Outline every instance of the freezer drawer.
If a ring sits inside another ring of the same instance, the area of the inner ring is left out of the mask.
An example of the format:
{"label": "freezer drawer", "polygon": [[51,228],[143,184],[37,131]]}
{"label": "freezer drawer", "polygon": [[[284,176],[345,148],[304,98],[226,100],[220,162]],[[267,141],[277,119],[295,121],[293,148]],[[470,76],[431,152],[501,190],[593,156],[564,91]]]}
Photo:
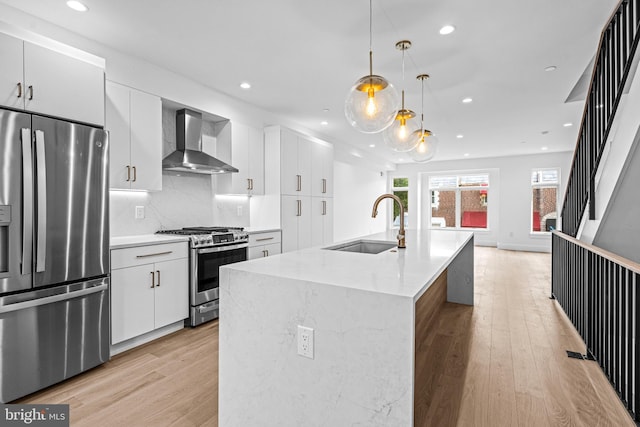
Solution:
{"label": "freezer drawer", "polygon": [[4,297],[0,298],[0,402],[6,403],[66,379],[105,362],[109,359],[109,277]]}

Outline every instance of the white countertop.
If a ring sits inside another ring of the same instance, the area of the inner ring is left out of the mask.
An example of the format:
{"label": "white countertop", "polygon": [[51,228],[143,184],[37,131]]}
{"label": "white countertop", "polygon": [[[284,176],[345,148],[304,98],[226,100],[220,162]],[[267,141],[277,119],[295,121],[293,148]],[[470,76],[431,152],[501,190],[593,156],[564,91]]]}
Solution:
{"label": "white countertop", "polygon": [[167,243],[182,242],[186,242],[189,240],[189,236],[171,235],[147,234],[145,235],[139,235],[125,236],[111,237],[110,242],[110,249],[118,249],[146,245],[153,245]]}
{"label": "white countertop", "polygon": [[[428,230],[422,231],[406,230],[406,249],[393,248],[378,254],[367,254],[328,250],[318,247],[222,266],[225,268],[299,280],[406,297],[417,298],[425,291],[473,236],[473,232],[444,230]],[[361,237],[349,241],[363,239],[396,242],[397,229]],[[335,246],[339,242],[326,246]]]}
{"label": "white countertop", "polygon": [[243,231],[247,232],[249,234],[255,234],[271,232],[279,232],[282,230],[279,228],[261,228],[245,227]]}

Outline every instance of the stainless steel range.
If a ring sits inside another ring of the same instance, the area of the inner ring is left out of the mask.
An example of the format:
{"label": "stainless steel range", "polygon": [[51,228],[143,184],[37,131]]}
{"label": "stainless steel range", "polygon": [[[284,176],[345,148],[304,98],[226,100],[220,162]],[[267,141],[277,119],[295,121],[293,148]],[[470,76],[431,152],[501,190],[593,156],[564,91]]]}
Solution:
{"label": "stainless steel range", "polygon": [[238,227],[187,227],[179,230],[163,230],[156,233],[164,234],[188,235],[190,239],[190,315],[188,323],[192,327],[217,318],[219,314],[219,266],[247,260],[248,234]]}

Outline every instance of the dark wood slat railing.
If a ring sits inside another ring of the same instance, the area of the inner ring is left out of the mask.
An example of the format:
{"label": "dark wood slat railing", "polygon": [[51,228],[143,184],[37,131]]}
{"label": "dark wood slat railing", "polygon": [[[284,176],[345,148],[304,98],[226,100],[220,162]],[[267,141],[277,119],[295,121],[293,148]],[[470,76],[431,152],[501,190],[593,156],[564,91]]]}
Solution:
{"label": "dark wood slat railing", "polygon": [[640,421],[640,316],[640,264],[631,261],[596,247],[589,245],[563,233],[554,230],[552,237],[552,297],[556,298],[586,344],[586,353],[597,361],[613,387],[636,421]]}
{"label": "dark wood slat railing", "polygon": [[576,236],[588,202],[591,199],[589,217],[595,220],[594,185],[595,175],[630,71],[640,38],[640,0],[622,0],[606,25],[601,35],[589,89],[582,118],[562,209],[562,230],[572,236]]}

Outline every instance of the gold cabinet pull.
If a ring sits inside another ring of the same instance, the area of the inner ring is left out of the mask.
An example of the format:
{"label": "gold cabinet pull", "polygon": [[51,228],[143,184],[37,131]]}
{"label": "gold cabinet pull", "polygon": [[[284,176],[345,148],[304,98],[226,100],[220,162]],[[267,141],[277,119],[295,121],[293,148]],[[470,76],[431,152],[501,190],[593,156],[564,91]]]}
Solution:
{"label": "gold cabinet pull", "polygon": [[18,91],[17,98],[21,98],[22,96],[22,83],[20,82],[17,83]]}
{"label": "gold cabinet pull", "polygon": [[264,238],[260,238],[256,239],[256,242],[265,241],[272,240],[275,238],[273,237],[268,237]]}
{"label": "gold cabinet pull", "polygon": [[33,86],[31,85],[28,86],[29,92],[29,98],[27,99],[31,100],[33,99],[34,93]]}
{"label": "gold cabinet pull", "polygon": [[160,283],[161,279],[160,270],[156,270],[157,276],[157,282],[156,286],[159,287],[160,287]]}
{"label": "gold cabinet pull", "polygon": [[126,167],[127,167],[127,177],[126,181],[129,182],[131,181],[131,168],[128,164]]}
{"label": "gold cabinet pull", "polygon": [[155,286],[155,272],[153,271],[150,272],[151,276],[151,286],[149,287],[154,288]]}
{"label": "gold cabinet pull", "polygon": [[326,202],[324,199],[322,202],[323,211],[322,209],[322,215],[326,215]]}
{"label": "gold cabinet pull", "polygon": [[301,200],[297,200],[297,212],[296,216],[301,216],[302,212],[301,211]]}
{"label": "gold cabinet pull", "polygon": [[322,193],[326,193],[327,192],[326,189],[326,184],[327,180],[323,178],[322,181]]}
{"label": "gold cabinet pull", "polygon": [[301,177],[302,179],[301,175],[296,175],[297,179],[297,187],[296,191],[301,191],[301,187],[302,183],[301,182]]}
{"label": "gold cabinet pull", "polygon": [[134,166],[132,167],[133,171],[133,182],[136,182],[137,180],[137,171],[136,166]]}

